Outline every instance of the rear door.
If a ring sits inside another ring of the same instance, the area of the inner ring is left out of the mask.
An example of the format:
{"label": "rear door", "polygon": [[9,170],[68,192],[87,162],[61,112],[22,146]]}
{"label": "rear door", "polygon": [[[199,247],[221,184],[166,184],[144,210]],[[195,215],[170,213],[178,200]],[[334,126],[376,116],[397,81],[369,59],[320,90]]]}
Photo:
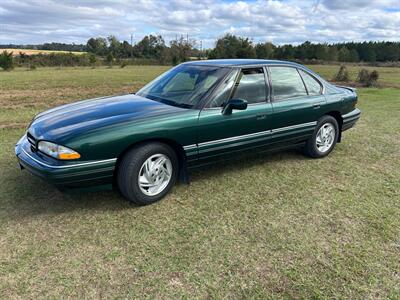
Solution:
{"label": "rear door", "polygon": [[[254,147],[266,145],[270,136],[269,125],[272,108],[269,98],[269,89],[266,78],[265,70],[262,66],[258,68],[246,68],[234,70],[216,92],[209,106],[200,111],[198,131],[198,151],[199,159],[205,159],[241,150],[250,149]],[[222,107],[225,101],[235,98],[239,98],[248,101],[248,106],[246,110],[233,110],[232,114],[226,115],[222,114]]]}
{"label": "rear door", "polygon": [[272,106],[273,110],[272,123],[272,135],[271,142],[275,143],[284,142],[294,142],[304,140],[311,136],[313,132],[320,114],[321,108],[326,102],[324,95],[322,93],[322,85],[309,73],[295,67],[289,66],[270,66],[268,69],[270,81],[272,89]]}

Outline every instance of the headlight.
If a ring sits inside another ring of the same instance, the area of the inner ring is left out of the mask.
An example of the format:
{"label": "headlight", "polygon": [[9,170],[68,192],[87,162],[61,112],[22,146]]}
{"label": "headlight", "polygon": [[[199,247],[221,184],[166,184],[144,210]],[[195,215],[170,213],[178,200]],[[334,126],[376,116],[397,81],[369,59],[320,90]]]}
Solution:
{"label": "headlight", "polygon": [[48,155],[57,159],[64,160],[71,160],[80,158],[80,154],[73,150],[66,147],[49,142],[45,141],[40,141],[38,144],[38,149],[42,152]]}

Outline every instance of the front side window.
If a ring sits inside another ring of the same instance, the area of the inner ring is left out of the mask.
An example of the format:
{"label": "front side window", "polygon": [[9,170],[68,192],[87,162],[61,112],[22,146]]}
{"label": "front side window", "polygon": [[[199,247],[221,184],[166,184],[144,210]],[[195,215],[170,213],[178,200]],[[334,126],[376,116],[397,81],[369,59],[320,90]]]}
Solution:
{"label": "front side window", "polygon": [[137,92],[137,95],[164,103],[185,108],[190,108],[196,105],[210,89],[217,85],[222,78],[224,78],[230,69],[218,67],[209,66],[187,65],[183,64],[172,69],[163,74],[145,86]]}
{"label": "front side window", "polygon": [[310,96],[319,95],[321,94],[321,86],[319,82],[313,77],[309,74],[299,69],[299,71],[302,77],[307,88],[308,93]]}
{"label": "front side window", "polygon": [[237,69],[232,71],[216,90],[213,96],[213,98],[210,104],[210,107],[221,107],[230,97],[236,78],[238,74],[238,70]]}
{"label": "front side window", "polygon": [[266,88],[266,84],[263,69],[261,68],[254,69],[243,69],[240,74],[238,82],[234,92],[232,98],[236,98],[246,100],[250,104],[255,103],[266,102],[267,97]]}
{"label": "front side window", "polygon": [[290,67],[270,67],[271,80],[274,99],[276,101],[284,100],[298,97],[307,96],[306,90],[302,80],[296,68]]}

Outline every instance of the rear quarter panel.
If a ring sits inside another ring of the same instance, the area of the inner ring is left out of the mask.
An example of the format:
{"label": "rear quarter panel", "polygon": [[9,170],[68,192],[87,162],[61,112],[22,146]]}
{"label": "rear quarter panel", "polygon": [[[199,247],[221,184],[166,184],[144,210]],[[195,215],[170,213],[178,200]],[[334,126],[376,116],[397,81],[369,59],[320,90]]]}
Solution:
{"label": "rear quarter panel", "polygon": [[335,92],[331,92],[325,95],[326,100],[326,104],[323,110],[324,115],[325,114],[329,112],[338,112],[342,115],[343,115],[350,112],[355,109],[355,105],[357,101],[357,95],[354,93],[350,91],[342,90],[342,89]]}

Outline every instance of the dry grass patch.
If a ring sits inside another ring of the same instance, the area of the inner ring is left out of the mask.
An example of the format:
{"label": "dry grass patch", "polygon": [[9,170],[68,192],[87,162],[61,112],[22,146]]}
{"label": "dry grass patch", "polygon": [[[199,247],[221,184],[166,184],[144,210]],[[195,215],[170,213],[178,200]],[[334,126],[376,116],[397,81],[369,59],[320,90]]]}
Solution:
{"label": "dry grass patch", "polygon": [[61,53],[71,53],[77,55],[87,54],[86,53],[86,52],[71,51],[51,50],[46,50],[26,49],[18,49],[10,48],[6,48],[4,49],[0,49],[0,51],[5,51],[13,53],[13,56],[21,55],[19,54],[22,53],[29,56],[30,55],[45,54],[49,54],[56,53],[54,54]]}

